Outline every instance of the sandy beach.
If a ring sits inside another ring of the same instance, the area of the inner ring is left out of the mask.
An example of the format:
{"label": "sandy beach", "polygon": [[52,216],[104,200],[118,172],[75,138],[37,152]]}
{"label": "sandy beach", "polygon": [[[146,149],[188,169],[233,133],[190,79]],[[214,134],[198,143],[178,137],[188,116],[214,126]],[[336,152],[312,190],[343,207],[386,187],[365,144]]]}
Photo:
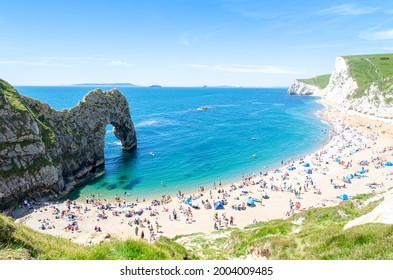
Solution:
{"label": "sandy beach", "polygon": [[[119,193],[120,197],[107,200],[97,197],[87,197],[85,201],[46,201],[40,205],[32,204],[27,201],[12,213],[17,222],[22,223],[38,231],[66,238],[82,244],[96,243],[110,237],[122,239],[135,238],[152,242],[160,235],[171,237],[199,232],[207,233],[219,229],[230,227],[237,227],[241,228],[258,221],[286,218],[297,212],[314,207],[324,207],[338,204],[344,198],[350,198],[358,194],[374,192],[381,193],[393,186],[393,167],[385,165],[393,160],[393,120],[388,121],[344,111],[332,104],[319,100],[328,107],[320,114],[323,119],[331,124],[333,128],[330,141],[317,151],[298,159],[283,163],[280,167],[265,173],[251,174],[239,174],[239,181],[229,185],[208,186],[203,189],[195,189],[194,193],[179,193],[164,197],[157,197],[155,201],[130,201],[130,197],[124,197]],[[214,209],[215,202],[223,205],[223,209]]]}

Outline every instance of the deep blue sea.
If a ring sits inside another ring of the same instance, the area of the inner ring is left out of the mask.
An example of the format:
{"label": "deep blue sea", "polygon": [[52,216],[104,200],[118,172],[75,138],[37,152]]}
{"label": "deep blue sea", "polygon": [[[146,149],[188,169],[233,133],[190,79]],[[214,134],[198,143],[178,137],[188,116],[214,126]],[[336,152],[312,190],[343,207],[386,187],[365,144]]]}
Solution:
{"label": "deep blue sea", "polygon": [[[138,141],[138,149],[132,153],[122,151],[120,141],[114,136],[111,125],[107,125],[105,143],[105,175],[79,188],[71,194],[75,198],[83,198],[91,194],[112,198],[117,194],[123,196],[125,192],[133,198],[148,198],[185,191],[195,191],[200,186],[211,187],[213,182],[225,184],[240,180],[242,175],[267,170],[280,165],[281,160],[300,157],[316,149],[328,139],[330,127],[316,116],[324,107],[316,102],[316,97],[288,96],[285,88],[181,88],[119,87],[118,89],[125,95],[129,103]],[[20,86],[17,89],[20,93],[40,100],[59,110],[73,107],[90,90],[96,88],[91,86],[64,86],[42,87]],[[202,111],[196,109],[204,105],[209,109]]]}

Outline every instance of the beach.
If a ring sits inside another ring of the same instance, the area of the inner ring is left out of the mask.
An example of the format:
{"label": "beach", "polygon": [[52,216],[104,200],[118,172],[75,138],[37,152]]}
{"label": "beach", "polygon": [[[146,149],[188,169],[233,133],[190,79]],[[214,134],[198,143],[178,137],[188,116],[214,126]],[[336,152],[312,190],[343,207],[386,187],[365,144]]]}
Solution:
{"label": "beach", "polygon": [[[239,180],[227,185],[221,185],[218,181],[202,188],[196,186],[194,193],[172,193],[164,197],[158,197],[153,201],[137,201],[121,193],[116,198],[105,200],[99,197],[87,197],[82,201],[46,200],[39,205],[27,201],[11,213],[16,221],[41,232],[63,237],[82,244],[95,244],[111,238],[117,238],[123,240],[130,238],[152,242],[159,236],[172,237],[200,232],[205,233],[232,227],[242,228],[256,222],[287,218],[296,213],[315,207],[326,207],[336,205],[344,199],[349,199],[358,194],[384,192],[393,186],[393,167],[385,165],[393,159],[393,127],[392,120],[388,121],[346,111],[322,99],[318,101],[325,105],[326,109],[319,116],[333,127],[329,142],[318,150],[304,157],[280,163],[278,168],[265,172],[238,175]],[[224,209],[214,209],[216,205]]]}

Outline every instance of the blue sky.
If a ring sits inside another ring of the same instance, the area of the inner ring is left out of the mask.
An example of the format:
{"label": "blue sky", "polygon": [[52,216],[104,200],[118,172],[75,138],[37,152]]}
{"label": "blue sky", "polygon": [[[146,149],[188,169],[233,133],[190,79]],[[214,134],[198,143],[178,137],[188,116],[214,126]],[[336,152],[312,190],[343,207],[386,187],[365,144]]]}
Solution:
{"label": "blue sky", "polygon": [[227,85],[253,87],[288,86],[296,78],[304,78],[331,72],[335,57],[343,55],[393,52],[393,1],[315,1],[279,0],[275,1],[249,0],[124,0],[46,1],[0,0],[0,77],[15,85],[61,85],[94,82],[128,82],[140,85],[159,84],[165,86],[212,86]]}

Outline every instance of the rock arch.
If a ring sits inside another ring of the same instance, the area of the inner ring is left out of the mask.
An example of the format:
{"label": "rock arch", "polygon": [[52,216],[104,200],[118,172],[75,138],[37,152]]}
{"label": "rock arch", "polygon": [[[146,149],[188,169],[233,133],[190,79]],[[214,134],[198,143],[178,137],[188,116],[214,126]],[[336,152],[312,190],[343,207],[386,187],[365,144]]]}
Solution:
{"label": "rock arch", "polygon": [[135,130],[130,114],[129,104],[123,94],[116,89],[104,92],[99,89],[91,91],[75,106],[69,110],[56,111],[46,104],[34,99],[21,95],[10,85],[1,79],[0,82],[0,209],[6,209],[12,207],[19,201],[27,197],[36,197],[44,193],[66,194],[75,186],[94,175],[104,163],[104,141],[106,125],[112,123],[116,137],[121,141],[124,150],[129,151],[137,148],[137,142]]}

